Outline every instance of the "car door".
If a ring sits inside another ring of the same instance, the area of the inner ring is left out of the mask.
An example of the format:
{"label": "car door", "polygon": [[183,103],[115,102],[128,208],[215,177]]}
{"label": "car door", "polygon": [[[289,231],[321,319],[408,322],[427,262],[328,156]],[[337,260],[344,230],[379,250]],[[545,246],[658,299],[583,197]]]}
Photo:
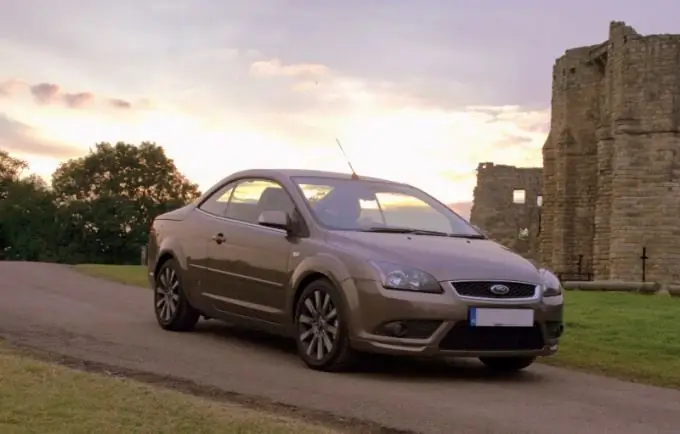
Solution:
{"label": "car door", "polygon": [[274,181],[266,179],[245,179],[238,182],[229,201],[224,221],[224,241],[219,245],[213,246],[209,252],[215,270],[226,277],[223,284],[214,294],[229,312],[270,322],[281,322],[285,311],[285,287],[290,275],[289,267],[293,243],[284,230],[257,225],[259,215],[266,210],[282,210],[292,215],[294,208],[291,198],[282,186]]}
{"label": "car door", "polygon": [[229,200],[234,191],[235,183],[229,183],[219,189],[198,207],[198,215],[195,234],[197,238],[196,242],[204,244],[205,254],[205,260],[200,263],[193,263],[191,267],[197,269],[195,275],[199,276],[198,281],[198,287],[204,303],[208,303],[213,308],[220,310],[225,310],[223,304],[216,296],[232,298],[237,295],[229,293],[229,289],[234,287],[233,276],[223,273],[216,261],[220,253],[224,239],[230,230],[230,223],[226,218],[226,213]]}

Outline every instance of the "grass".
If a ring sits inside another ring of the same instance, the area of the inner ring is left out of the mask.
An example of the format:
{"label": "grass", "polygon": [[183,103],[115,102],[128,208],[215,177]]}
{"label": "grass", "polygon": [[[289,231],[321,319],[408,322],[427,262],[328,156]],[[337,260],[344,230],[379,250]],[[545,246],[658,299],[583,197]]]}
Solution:
{"label": "grass", "polygon": [[87,264],[80,264],[75,266],[75,269],[85,274],[125,284],[144,287],[149,287],[149,284],[146,272],[146,267],[137,265],[109,265]]}
{"label": "grass", "polygon": [[216,434],[235,433],[329,433],[329,430],[291,419],[258,412],[233,404],[216,403],[197,397],[120,378],[83,372],[25,357],[0,346],[0,431],[4,434],[41,433],[68,434],[91,433],[107,434],[112,433],[188,433]]}
{"label": "grass", "polygon": [[661,295],[646,295],[622,293],[568,291],[565,296],[565,332],[558,354],[554,357],[545,359],[547,363],[586,370],[626,379],[662,386],[680,388],[680,339],[678,335],[680,316],[680,299]]}
{"label": "grass", "polygon": [[[680,358],[680,341],[678,335],[680,316],[680,299],[667,296],[601,292],[568,291],[565,296],[565,333],[561,341],[560,350],[556,356],[544,359],[545,363],[603,374],[629,380],[668,387],[680,388],[680,370],[677,365]],[[134,285],[147,286],[144,266],[135,266],[82,265],[75,268],[85,273]]]}

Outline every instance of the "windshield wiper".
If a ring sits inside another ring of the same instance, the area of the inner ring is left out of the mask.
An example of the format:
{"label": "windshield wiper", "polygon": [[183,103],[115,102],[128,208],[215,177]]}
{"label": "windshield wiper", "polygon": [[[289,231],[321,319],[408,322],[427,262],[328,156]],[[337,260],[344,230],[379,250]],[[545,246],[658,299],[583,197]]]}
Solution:
{"label": "windshield wiper", "polygon": [[391,227],[375,226],[377,227],[373,227],[362,229],[361,230],[365,232],[391,233],[412,233],[414,229],[395,227]]}
{"label": "windshield wiper", "polygon": [[483,235],[479,234],[448,234],[450,237],[468,239],[478,239],[480,240],[487,239],[487,237]]}
{"label": "windshield wiper", "polygon": [[362,230],[367,232],[386,233],[399,233],[419,235],[447,236],[451,236],[452,235],[444,232],[427,230],[416,229],[401,227],[391,227],[375,226],[377,227],[372,227]]}
{"label": "windshield wiper", "polygon": [[476,239],[483,240],[488,238],[481,234],[462,234],[448,233],[439,231],[419,229],[404,227],[393,227],[377,226],[364,229],[361,231],[380,233],[398,233],[420,235],[426,235],[468,239]]}

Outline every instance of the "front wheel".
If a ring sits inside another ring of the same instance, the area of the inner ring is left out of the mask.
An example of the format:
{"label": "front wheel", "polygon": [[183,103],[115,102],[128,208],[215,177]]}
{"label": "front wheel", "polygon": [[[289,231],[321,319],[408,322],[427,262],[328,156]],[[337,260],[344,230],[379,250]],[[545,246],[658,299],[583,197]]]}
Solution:
{"label": "front wheel", "polygon": [[172,259],[163,263],[155,277],[154,300],[154,308],[157,321],[162,328],[166,330],[177,331],[188,331],[194,328],[201,314],[190,304],[185,295],[177,263]]}
{"label": "front wheel", "polygon": [[327,279],[318,279],[305,287],[297,302],[295,311],[296,341],[299,354],[308,367],[316,370],[331,371],[339,371],[346,370],[355,363],[355,352],[350,348],[348,332],[347,316],[344,310],[341,297],[337,289]]}
{"label": "front wheel", "polygon": [[507,373],[520,371],[530,366],[537,359],[534,357],[479,357],[480,361],[488,368],[493,371]]}

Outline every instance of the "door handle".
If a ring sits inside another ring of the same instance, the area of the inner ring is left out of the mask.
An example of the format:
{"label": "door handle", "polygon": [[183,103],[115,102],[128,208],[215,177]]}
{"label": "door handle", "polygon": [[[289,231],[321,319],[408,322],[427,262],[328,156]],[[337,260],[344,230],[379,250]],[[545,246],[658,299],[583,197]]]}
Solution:
{"label": "door handle", "polygon": [[221,233],[219,233],[212,237],[212,240],[216,242],[217,244],[221,244],[225,242],[226,240],[225,236]]}

